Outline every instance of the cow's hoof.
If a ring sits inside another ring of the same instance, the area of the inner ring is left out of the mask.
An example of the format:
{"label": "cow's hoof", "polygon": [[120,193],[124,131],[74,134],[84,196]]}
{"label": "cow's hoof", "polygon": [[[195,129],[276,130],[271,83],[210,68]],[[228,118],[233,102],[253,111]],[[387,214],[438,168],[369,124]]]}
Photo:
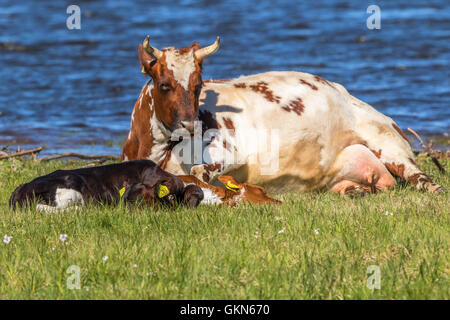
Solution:
{"label": "cow's hoof", "polygon": [[365,196],[367,193],[368,192],[364,189],[358,186],[352,186],[352,187],[347,189],[344,194],[346,196],[351,197],[349,198],[361,197]]}
{"label": "cow's hoof", "polygon": [[198,166],[193,166],[190,171],[190,175],[198,177],[200,174],[201,168],[203,167],[196,165]]}
{"label": "cow's hoof", "polygon": [[431,184],[433,185],[429,186],[429,191],[432,192],[430,193],[441,194],[446,192],[446,188],[442,186],[435,184]]}

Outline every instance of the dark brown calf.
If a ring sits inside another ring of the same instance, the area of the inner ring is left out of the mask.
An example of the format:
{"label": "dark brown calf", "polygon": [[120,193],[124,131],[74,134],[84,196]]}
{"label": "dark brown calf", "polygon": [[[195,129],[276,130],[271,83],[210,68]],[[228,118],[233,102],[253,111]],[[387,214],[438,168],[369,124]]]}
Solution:
{"label": "dark brown calf", "polygon": [[88,202],[111,204],[117,203],[121,198],[127,202],[133,202],[142,201],[146,204],[150,205],[183,203],[191,205],[201,201],[202,197],[201,191],[196,193],[190,188],[186,190],[181,179],[163,170],[153,162],[149,160],[137,160],[116,164],[71,170],[59,170],[44,176],[39,177],[28,183],[21,185],[12,193],[9,203],[12,208],[25,206],[36,200],[38,210],[49,211],[55,211],[75,205],[82,205]]}

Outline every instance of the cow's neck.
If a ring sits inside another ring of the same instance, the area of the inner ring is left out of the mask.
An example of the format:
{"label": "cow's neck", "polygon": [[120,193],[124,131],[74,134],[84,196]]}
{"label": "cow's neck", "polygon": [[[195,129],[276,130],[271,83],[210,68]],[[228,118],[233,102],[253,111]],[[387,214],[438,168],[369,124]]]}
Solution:
{"label": "cow's neck", "polygon": [[139,97],[132,115],[132,122],[136,120],[138,122],[144,120],[145,116],[141,119],[135,119],[135,111],[138,118],[143,112],[149,112],[149,116],[150,120],[148,124],[141,124],[140,126],[145,129],[143,130],[148,132],[150,145],[149,152],[146,157],[158,163],[164,160],[166,153],[166,149],[169,148],[171,132],[165,128],[162,122],[157,119],[155,110],[156,108],[154,100],[151,93],[153,86],[152,80],[149,80],[143,88]]}
{"label": "cow's neck", "polygon": [[163,123],[156,118],[156,113],[154,112],[150,120],[150,130],[153,140],[153,144],[152,149],[150,155],[151,160],[152,160],[162,167],[164,167],[170,159],[171,151],[173,147],[173,143],[170,139],[172,132],[165,127]]}

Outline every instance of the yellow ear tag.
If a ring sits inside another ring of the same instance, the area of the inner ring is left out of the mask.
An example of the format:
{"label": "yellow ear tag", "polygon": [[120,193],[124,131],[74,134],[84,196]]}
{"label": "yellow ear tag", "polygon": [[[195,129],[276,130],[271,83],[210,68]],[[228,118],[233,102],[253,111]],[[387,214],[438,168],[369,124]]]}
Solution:
{"label": "yellow ear tag", "polygon": [[120,198],[122,197],[125,192],[126,188],[124,187],[119,190]]}
{"label": "yellow ear tag", "polygon": [[146,72],[144,66],[142,66],[141,72],[145,74]]}
{"label": "yellow ear tag", "polygon": [[238,192],[239,188],[239,187],[235,185],[229,181],[228,180],[226,187],[228,189],[234,192]]}
{"label": "yellow ear tag", "polygon": [[167,187],[163,185],[159,185],[158,193],[158,197],[161,198],[165,197],[166,196],[170,193],[169,189]]}

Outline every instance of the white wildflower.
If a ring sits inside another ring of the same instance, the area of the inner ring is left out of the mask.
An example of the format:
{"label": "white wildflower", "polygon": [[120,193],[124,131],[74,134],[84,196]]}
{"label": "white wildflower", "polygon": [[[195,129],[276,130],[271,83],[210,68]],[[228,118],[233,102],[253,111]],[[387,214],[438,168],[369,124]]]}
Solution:
{"label": "white wildflower", "polygon": [[4,236],[3,242],[6,244],[9,244],[11,242],[12,236],[8,236],[6,233]]}
{"label": "white wildflower", "polygon": [[319,229],[315,229],[314,232],[317,236],[319,233]]}
{"label": "white wildflower", "polygon": [[279,232],[278,230],[278,234],[284,233],[285,229],[284,227],[283,230],[282,228]]}
{"label": "white wildflower", "polygon": [[108,256],[104,256],[102,259],[103,263],[104,262],[108,260]]}
{"label": "white wildflower", "polygon": [[60,234],[59,239],[60,240],[64,243],[65,242],[67,238],[67,234]]}

